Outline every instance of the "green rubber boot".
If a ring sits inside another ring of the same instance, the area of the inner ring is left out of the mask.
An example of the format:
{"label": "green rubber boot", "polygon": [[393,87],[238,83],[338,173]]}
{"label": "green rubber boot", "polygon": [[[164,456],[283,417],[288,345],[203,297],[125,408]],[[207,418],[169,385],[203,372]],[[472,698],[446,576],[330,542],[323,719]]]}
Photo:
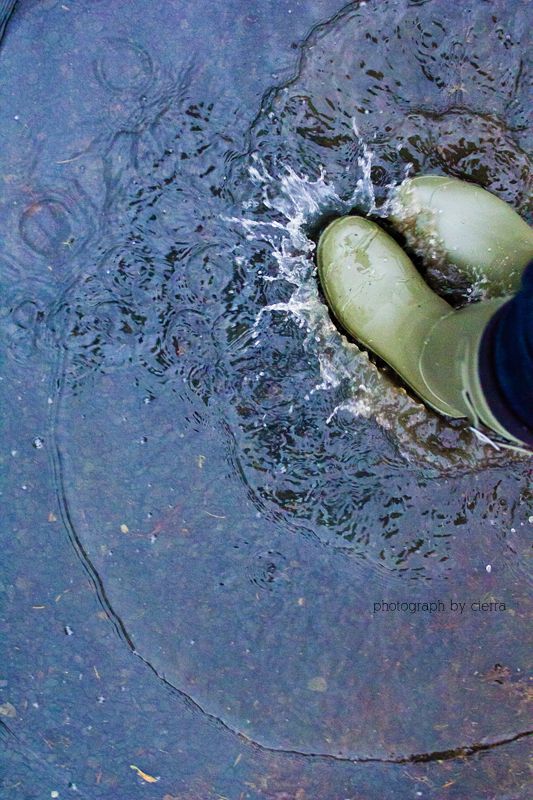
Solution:
{"label": "green rubber boot", "polygon": [[317,252],[319,276],[329,306],[342,326],[357,340],[388,363],[426,404],[442,414],[456,418],[468,418],[475,427],[481,422],[508,442],[520,447],[523,443],[508,432],[493,415],[483,394],[478,375],[478,354],[482,335],[490,318],[510,297],[504,297],[471,304],[459,310],[454,309],[426,284],[407,255],[393,239],[374,223],[361,217],[342,217],[331,223],[321,235]]}
{"label": "green rubber boot", "polygon": [[519,288],[523,271],[533,257],[533,232],[512,208],[490,193],[470,183],[438,176],[423,176],[403,182],[393,199],[390,222],[405,235],[409,244],[422,255],[426,264],[441,265],[446,273],[451,270],[493,298],[455,309],[429,287],[400,246],[373,222],[359,217],[345,217],[334,221],[323,233],[318,244],[318,269],[327,302],[342,326],[356,339],[387,362],[428,406],[447,416],[468,418],[475,426],[481,422],[512,444],[523,444],[504,429],[492,413],[479,382],[478,357],[482,336],[491,317]]}
{"label": "green rubber boot", "polygon": [[424,263],[460,273],[473,286],[482,290],[485,296],[500,296],[518,292],[522,272],[533,257],[533,231],[510,206],[489,192],[474,184],[456,179],[429,175],[406,180],[399,187],[392,203],[390,220],[397,229],[405,235],[409,245],[424,258]]}

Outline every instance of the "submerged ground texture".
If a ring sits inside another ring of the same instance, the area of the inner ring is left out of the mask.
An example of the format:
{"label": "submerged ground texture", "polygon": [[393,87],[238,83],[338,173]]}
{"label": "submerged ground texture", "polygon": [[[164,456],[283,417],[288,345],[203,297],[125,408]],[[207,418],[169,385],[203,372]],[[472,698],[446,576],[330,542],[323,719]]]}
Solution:
{"label": "submerged ground texture", "polygon": [[488,445],[463,423],[448,424],[421,405],[334,327],[317,285],[314,252],[317,233],[333,216],[353,210],[383,219],[392,188],[406,176],[429,171],[474,180],[509,202],[527,219],[530,175],[526,51],[530,23],[525,2],[473,2],[454,7],[440,0],[352,3],[343,8],[328,0],[205,4],[160,0],[18,2],[1,41],[0,262],[4,500],[0,586],[0,795],[7,800],[80,797],[90,800],[405,800],[526,800],[531,794],[526,758],[531,746],[531,578],[527,557],[533,522],[530,462]]}

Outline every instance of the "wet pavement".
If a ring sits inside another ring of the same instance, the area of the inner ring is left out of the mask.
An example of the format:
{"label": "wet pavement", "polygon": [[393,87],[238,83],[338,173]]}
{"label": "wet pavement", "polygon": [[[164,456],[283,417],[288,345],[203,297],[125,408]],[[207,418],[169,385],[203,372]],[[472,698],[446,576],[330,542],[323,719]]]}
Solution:
{"label": "wet pavement", "polygon": [[486,445],[463,423],[449,424],[424,408],[335,328],[318,289],[313,251],[317,233],[333,216],[355,209],[382,219],[391,188],[409,174],[428,171],[474,179],[511,203],[528,220],[530,191],[527,74],[523,60],[529,26],[524,2],[471,3],[458,10],[439,2],[354,3],[342,8],[332,2],[188,4],[177,1],[19,2],[0,46],[1,106],[0,295],[3,512],[0,582],[0,792],[7,800],[51,798],[191,800],[384,800],[394,798],[527,800],[531,785],[526,763],[531,741],[531,576],[528,559],[533,517],[529,461]]}

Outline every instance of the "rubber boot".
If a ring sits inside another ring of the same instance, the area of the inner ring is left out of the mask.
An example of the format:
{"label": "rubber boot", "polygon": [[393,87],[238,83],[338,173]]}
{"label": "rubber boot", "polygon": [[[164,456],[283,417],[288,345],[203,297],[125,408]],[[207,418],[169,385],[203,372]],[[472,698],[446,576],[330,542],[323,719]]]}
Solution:
{"label": "rubber boot", "polygon": [[478,377],[478,354],[483,333],[490,318],[510,297],[498,298],[472,304],[456,311],[426,284],[407,255],[393,239],[374,223],[361,217],[344,217],[336,220],[327,227],[320,237],[317,254],[319,277],[329,306],[342,326],[358,341],[389,364],[426,404],[442,414],[457,418],[468,418],[474,426],[481,422],[508,441],[520,446],[522,442],[511,435],[493,415],[485,399]]}
{"label": "rubber boot", "polygon": [[516,293],[520,287],[520,278],[526,266],[533,257],[533,231],[509,205],[489,192],[474,184],[453,178],[428,175],[406,180],[400,185],[392,202],[390,220],[397,229],[404,234],[409,245],[424,258],[425,263],[457,271],[474,287],[482,290],[486,298]]}

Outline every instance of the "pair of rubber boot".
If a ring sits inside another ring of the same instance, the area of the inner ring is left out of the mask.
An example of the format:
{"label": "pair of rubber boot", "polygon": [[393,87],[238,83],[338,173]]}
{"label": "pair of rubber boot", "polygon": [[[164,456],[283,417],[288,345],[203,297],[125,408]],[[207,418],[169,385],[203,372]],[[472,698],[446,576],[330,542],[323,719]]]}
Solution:
{"label": "pair of rubber boot", "polygon": [[321,235],[317,251],[319,276],[328,304],[340,323],[354,338],[389,364],[426,404],[442,414],[455,418],[468,418],[475,427],[482,423],[509,443],[520,446],[524,443],[509,431],[493,413],[480,381],[479,370],[480,343],[491,317],[519,290],[522,273],[533,257],[533,232],[511,207],[490,193],[470,183],[438,176],[422,176],[404,182],[397,190],[391,206],[390,223],[419,249],[425,250],[431,262],[438,259],[473,285],[481,286],[486,294],[497,296],[456,309],[430,288],[400,245],[374,222],[358,216],[346,216],[333,221]]}

